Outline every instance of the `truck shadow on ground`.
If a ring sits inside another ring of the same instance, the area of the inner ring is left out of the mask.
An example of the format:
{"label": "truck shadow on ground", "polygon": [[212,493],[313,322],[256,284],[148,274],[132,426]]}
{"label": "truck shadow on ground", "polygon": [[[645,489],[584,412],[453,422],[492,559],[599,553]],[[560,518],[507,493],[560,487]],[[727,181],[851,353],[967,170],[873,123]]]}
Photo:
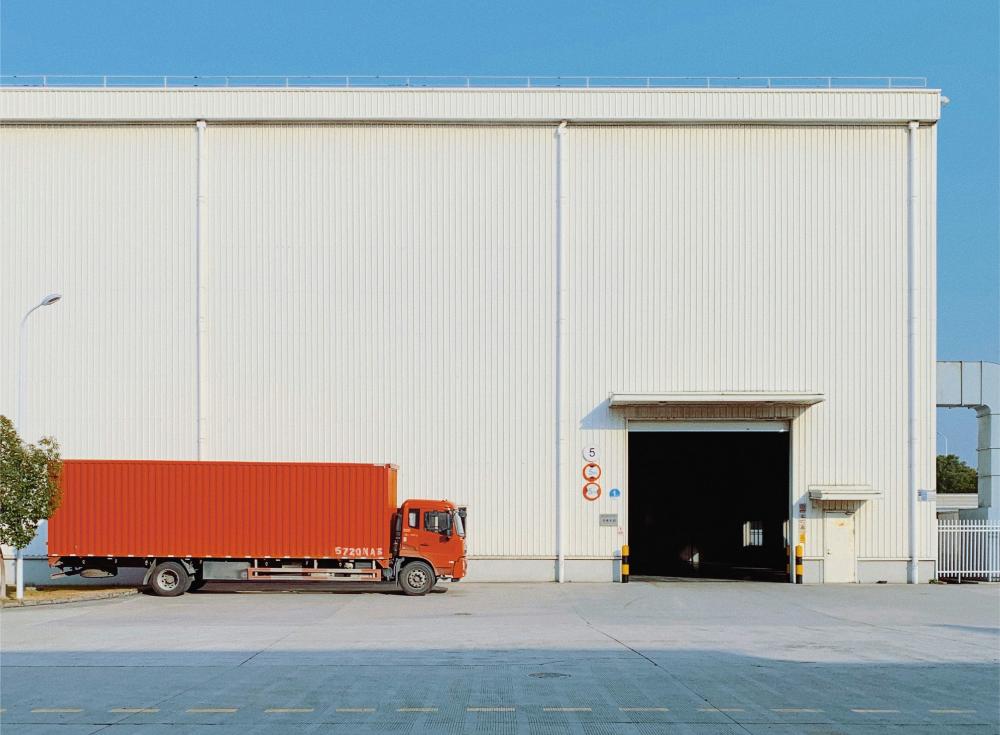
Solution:
{"label": "truck shadow on ground", "polygon": [[[283,649],[277,646],[180,651],[157,648],[112,651],[26,650],[5,653],[0,678],[4,707],[0,721],[20,733],[91,733],[103,728],[124,732],[248,733],[253,732],[433,733],[438,732],[617,733],[879,733],[888,729],[909,735],[951,732],[994,734],[1000,722],[996,705],[1000,692],[995,664],[936,663],[925,665],[872,662],[840,663],[778,660],[705,649],[667,649],[653,643],[639,650],[612,645],[607,648],[536,648],[526,641],[520,648],[467,648],[446,646],[336,645],[328,637],[309,649]],[[450,617],[441,627],[442,633],[461,634]],[[338,636],[351,638],[351,630],[339,630]]]}

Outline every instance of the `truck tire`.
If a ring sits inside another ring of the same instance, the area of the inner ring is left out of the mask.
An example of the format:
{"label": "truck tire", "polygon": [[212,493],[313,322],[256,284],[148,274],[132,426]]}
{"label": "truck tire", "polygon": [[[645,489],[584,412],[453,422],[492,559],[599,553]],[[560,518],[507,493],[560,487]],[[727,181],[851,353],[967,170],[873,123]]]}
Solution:
{"label": "truck tire", "polygon": [[403,566],[400,572],[398,582],[404,594],[412,596],[421,596],[426,594],[434,587],[436,580],[434,572],[430,565],[422,561],[412,561]]}
{"label": "truck tire", "polygon": [[149,588],[156,596],[172,597],[179,596],[185,592],[191,580],[189,574],[183,566],[176,562],[163,562],[153,569],[149,579]]}

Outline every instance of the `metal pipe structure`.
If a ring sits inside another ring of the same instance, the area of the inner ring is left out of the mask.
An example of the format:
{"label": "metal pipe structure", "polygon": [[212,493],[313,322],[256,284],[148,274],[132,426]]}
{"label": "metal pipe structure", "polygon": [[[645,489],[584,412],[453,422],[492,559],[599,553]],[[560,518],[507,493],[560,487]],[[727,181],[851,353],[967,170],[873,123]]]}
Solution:
{"label": "metal pipe structure", "polygon": [[917,405],[917,349],[918,323],[917,308],[918,290],[916,272],[917,223],[916,215],[918,194],[917,155],[917,134],[919,123],[911,120],[908,124],[907,183],[908,196],[907,203],[907,405],[907,479],[909,558],[908,582],[915,585],[919,579],[919,535],[917,469],[918,448]]}
{"label": "metal pipe structure", "polygon": [[204,281],[205,273],[204,250],[202,241],[204,229],[206,180],[205,171],[205,132],[207,125],[206,121],[200,120],[196,122],[197,140],[196,151],[197,163],[195,243],[196,252],[196,358],[196,457],[199,461],[203,458],[204,426],[202,389],[204,380],[203,351],[205,324],[203,311],[204,307]]}
{"label": "metal pipe structure", "polygon": [[975,410],[978,427],[977,458],[978,492],[978,508],[962,510],[961,520],[1000,520],[1000,364],[980,361],[938,361],[937,366],[937,406],[950,408],[965,407]]}
{"label": "metal pipe structure", "polygon": [[[17,401],[15,419],[16,426],[23,439],[24,428],[27,362],[26,325],[28,317],[40,307],[54,304],[61,299],[61,294],[51,293],[43,298],[40,302],[26,312],[19,325],[17,392]],[[15,577],[16,599],[22,600],[24,588],[23,577],[23,551],[20,547],[16,549],[15,560]]]}
{"label": "metal pipe structure", "polygon": [[565,540],[564,485],[567,479],[566,464],[568,459],[566,421],[566,343],[567,283],[568,279],[567,268],[565,212],[566,208],[566,171],[565,158],[567,121],[562,121],[556,131],[556,289],[557,293],[556,316],[556,434],[556,478],[555,482],[556,504],[556,581],[562,583],[565,578]]}

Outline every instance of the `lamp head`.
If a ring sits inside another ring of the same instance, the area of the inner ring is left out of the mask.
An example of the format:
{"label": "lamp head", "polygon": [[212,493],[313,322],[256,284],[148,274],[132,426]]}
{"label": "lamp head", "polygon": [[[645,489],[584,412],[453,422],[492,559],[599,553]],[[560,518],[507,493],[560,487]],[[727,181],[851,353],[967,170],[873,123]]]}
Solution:
{"label": "lamp head", "polygon": [[40,303],[40,305],[45,306],[51,305],[57,302],[62,298],[61,294],[53,293],[46,296]]}

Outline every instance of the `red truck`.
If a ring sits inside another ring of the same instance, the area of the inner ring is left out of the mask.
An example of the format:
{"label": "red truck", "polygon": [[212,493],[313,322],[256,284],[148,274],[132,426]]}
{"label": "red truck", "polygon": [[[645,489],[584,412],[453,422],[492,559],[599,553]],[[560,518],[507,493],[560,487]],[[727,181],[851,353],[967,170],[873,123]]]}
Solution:
{"label": "red truck", "polygon": [[113,576],[126,567],[146,568],[144,583],[155,595],[176,596],[212,581],[337,581],[394,582],[407,595],[424,595],[441,579],[459,580],[466,575],[465,510],[446,500],[408,500],[397,506],[397,468],[393,465],[302,463],[65,460],[61,477],[62,501],[49,522],[48,564],[61,570],[53,575]]}

